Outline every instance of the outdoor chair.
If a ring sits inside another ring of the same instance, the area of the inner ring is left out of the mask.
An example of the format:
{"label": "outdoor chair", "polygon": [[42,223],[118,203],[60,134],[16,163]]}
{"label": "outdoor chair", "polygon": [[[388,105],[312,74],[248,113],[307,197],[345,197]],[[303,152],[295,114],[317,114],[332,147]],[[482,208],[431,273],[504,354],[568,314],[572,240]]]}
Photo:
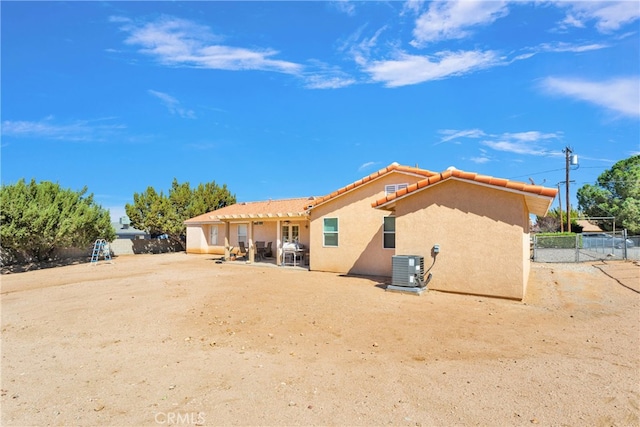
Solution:
{"label": "outdoor chair", "polygon": [[244,242],[240,241],[239,244],[239,250],[236,256],[237,257],[241,256],[242,257],[246,260],[247,260],[247,257],[248,251],[246,247]]}
{"label": "outdoor chair", "polygon": [[266,249],[264,241],[256,241],[255,247],[256,249],[256,255],[258,259],[264,259],[265,257],[265,253]]}
{"label": "outdoor chair", "polygon": [[273,256],[272,249],[272,242],[268,242],[266,247],[265,249],[264,256],[267,257],[271,258]]}

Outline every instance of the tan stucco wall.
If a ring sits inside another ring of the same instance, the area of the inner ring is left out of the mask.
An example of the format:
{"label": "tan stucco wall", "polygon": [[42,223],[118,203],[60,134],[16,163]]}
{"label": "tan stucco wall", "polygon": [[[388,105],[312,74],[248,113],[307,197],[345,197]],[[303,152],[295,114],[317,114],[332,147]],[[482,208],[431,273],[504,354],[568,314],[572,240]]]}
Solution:
{"label": "tan stucco wall", "polygon": [[[224,254],[224,248],[225,226],[220,224],[206,224],[202,225],[186,226],[186,253],[203,254],[213,254],[220,255]],[[218,245],[209,245],[208,241],[211,227],[218,227]]]}
{"label": "tan stucco wall", "polygon": [[[394,249],[384,249],[382,231],[383,217],[390,216],[389,212],[371,208],[371,203],[385,196],[385,185],[417,182],[421,178],[397,173],[393,173],[367,184],[315,208],[311,212],[311,224],[310,269],[313,270],[375,276],[389,276],[391,271],[391,263],[392,257],[395,253]],[[339,236],[338,247],[323,247],[323,218],[334,218],[338,218]]]}
{"label": "tan stucco wall", "polygon": [[398,255],[421,255],[425,257],[425,271],[433,262],[432,249],[435,244],[440,245],[440,253],[432,270],[433,278],[427,287],[438,290],[519,299],[523,298],[529,272],[528,229],[529,219],[524,199],[522,195],[458,181],[447,181],[398,201],[396,208],[396,251]]}
{"label": "tan stucco wall", "polygon": [[204,234],[203,226],[186,226],[186,253],[207,253],[207,245],[206,238]]}

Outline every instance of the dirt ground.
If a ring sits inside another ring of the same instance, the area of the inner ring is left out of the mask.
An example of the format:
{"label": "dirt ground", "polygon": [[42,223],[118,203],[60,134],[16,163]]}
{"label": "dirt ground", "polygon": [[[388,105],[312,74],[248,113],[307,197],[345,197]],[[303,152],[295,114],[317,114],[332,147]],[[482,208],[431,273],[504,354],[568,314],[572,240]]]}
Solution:
{"label": "dirt ground", "polygon": [[121,256],[112,263],[82,264],[1,276],[2,339],[1,418],[2,426],[51,425],[83,426],[234,425],[389,425],[425,426],[474,425],[636,426],[640,424],[640,265],[628,262],[588,264],[534,264],[525,302],[429,291],[420,296],[386,292],[380,281],[290,268],[213,262],[211,256],[178,254]]}

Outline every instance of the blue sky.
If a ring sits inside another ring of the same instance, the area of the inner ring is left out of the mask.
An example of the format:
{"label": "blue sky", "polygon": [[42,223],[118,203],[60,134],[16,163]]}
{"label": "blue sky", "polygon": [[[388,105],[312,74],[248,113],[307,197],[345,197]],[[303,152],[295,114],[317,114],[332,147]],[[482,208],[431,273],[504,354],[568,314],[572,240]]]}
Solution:
{"label": "blue sky", "polygon": [[459,169],[554,187],[565,178],[564,148],[570,146],[579,157],[579,168],[571,172],[573,202],[577,188],[591,182],[617,161],[640,152],[640,3],[636,1],[539,2],[375,2],[17,2],[1,1],[2,85],[2,184],[12,184],[21,178],[54,181],[77,191],[86,185],[97,201],[117,219],[135,194],[150,187],[167,192],[174,177],[180,182],[226,184],[240,201],[324,195],[394,162],[441,172],[451,165]]}

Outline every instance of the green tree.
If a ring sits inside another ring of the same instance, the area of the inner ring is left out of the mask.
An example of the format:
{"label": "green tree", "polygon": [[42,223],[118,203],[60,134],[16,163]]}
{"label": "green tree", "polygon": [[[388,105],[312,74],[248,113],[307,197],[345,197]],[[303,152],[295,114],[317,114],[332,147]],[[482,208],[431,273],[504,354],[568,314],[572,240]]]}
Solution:
{"label": "green tree", "polygon": [[[579,207],[588,217],[615,217],[615,223],[616,229],[626,228],[632,234],[640,234],[640,155],[635,155],[629,158],[620,161],[614,164],[611,169],[604,171],[598,178],[595,185],[586,184],[578,190],[577,195]],[[613,224],[608,220],[596,221],[603,230],[611,230]]]}
{"label": "green tree", "polygon": [[46,181],[37,183],[33,179],[28,185],[23,178],[14,185],[3,185],[0,190],[0,246],[4,255],[41,261],[49,259],[56,249],[63,248],[88,246],[100,237],[112,242],[115,238],[115,231],[111,225],[109,212],[95,203],[92,194],[86,195],[87,187],[78,192],[61,188],[59,184]]}
{"label": "green tree", "polygon": [[[555,209],[550,209],[545,217],[537,216],[536,222],[541,232],[560,232],[562,228],[561,223],[562,225],[566,224],[566,211],[562,211],[562,217],[559,208],[553,208]],[[582,232],[582,227],[577,223],[577,219],[580,215],[579,211],[571,209],[570,216],[571,214],[571,232],[579,233]]]}
{"label": "green tree", "polygon": [[125,210],[131,222],[131,226],[138,229],[145,230],[153,236],[164,234],[167,212],[170,210],[166,207],[168,203],[162,192],[158,194],[153,187],[148,187],[144,193],[134,193],[133,198],[133,205],[125,204]]}
{"label": "green tree", "polygon": [[150,187],[142,194],[134,193],[134,203],[125,205],[125,210],[133,227],[147,231],[154,237],[166,234],[172,240],[184,248],[184,237],[186,229],[183,221],[196,216],[235,203],[237,198],[229,192],[226,184],[221,187],[214,182],[198,185],[196,189],[191,189],[190,184],[186,182],[181,184],[174,178],[170,189],[166,197],[162,191],[158,193],[154,188]]}

